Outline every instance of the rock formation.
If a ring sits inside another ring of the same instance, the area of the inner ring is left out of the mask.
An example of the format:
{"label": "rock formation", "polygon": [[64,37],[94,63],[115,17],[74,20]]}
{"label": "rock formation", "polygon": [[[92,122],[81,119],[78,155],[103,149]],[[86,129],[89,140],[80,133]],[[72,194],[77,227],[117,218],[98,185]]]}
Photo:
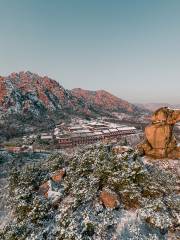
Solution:
{"label": "rock formation", "polygon": [[109,190],[103,190],[100,194],[100,201],[103,203],[106,208],[113,208],[111,209],[118,207],[119,205],[118,195],[116,193]]}
{"label": "rock formation", "polygon": [[173,158],[180,159],[180,148],[178,145],[174,135],[173,134],[173,128],[176,123],[180,121],[180,110],[170,109],[166,107],[163,107],[154,112],[152,116],[152,121],[151,125],[147,126],[145,129],[145,135],[146,139],[143,143],[139,144],[138,148],[143,154],[156,158]]}

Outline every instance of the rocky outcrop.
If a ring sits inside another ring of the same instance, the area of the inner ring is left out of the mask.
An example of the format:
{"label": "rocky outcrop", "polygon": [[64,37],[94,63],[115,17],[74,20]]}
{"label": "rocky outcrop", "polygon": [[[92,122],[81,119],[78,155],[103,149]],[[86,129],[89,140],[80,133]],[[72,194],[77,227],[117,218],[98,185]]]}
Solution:
{"label": "rocky outcrop", "polygon": [[107,208],[113,208],[111,209],[118,207],[119,205],[118,195],[114,192],[113,192],[108,189],[103,190],[100,194],[100,200],[104,205]]}
{"label": "rocky outcrop", "polygon": [[61,170],[57,170],[51,177],[54,182],[59,183],[63,180],[62,179],[65,175],[65,169],[59,169]]}
{"label": "rocky outcrop", "polygon": [[150,125],[145,128],[145,135],[146,139],[144,143],[139,144],[138,148],[143,154],[156,158],[175,158],[180,159],[180,148],[177,143],[175,136],[173,134],[173,128],[176,123],[180,121],[180,110],[170,109],[166,107],[163,107],[154,112],[152,116],[152,121],[151,125]]}
{"label": "rocky outcrop", "polygon": [[49,183],[48,181],[44,183],[39,187],[39,189],[38,193],[41,195],[45,196],[47,199],[48,195],[48,192],[50,188]]}
{"label": "rocky outcrop", "polygon": [[61,182],[63,177],[65,176],[65,169],[58,169],[60,170],[56,170],[56,172],[52,173],[51,178],[51,179],[42,184],[39,188],[38,193],[46,198],[51,200],[53,202],[51,203],[56,203],[60,200],[63,193],[63,189],[60,185]]}

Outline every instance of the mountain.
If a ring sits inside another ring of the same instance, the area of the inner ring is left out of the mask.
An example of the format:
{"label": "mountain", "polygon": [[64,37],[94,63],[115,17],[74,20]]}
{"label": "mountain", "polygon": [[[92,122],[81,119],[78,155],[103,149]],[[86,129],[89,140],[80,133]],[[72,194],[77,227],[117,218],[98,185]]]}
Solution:
{"label": "mountain", "polygon": [[175,108],[179,109],[180,108],[180,104],[175,104],[161,103],[146,103],[144,104],[135,104],[139,107],[144,108],[150,111],[154,111],[158,109],[158,108],[165,107]]}
{"label": "mountain", "polygon": [[0,77],[0,109],[2,113],[15,114],[20,114],[27,115],[27,113],[32,113],[34,117],[42,117],[42,115],[51,113],[62,114],[75,114],[79,113],[92,116],[96,113],[100,114],[109,114],[109,111],[125,112],[126,113],[133,114],[141,111],[141,109],[132,104],[117,97],[103,90],[95,91],[91,91],[85,90],[78,88],[71,90],[67,90],[63,87],[56,81],[46,76],[42,77],[36,74],[34,74],[28,71],[28,72],[13,73],[6,77]]}
{"label": "mountain", "polygon": [[78,107],[81,107],[80,111],[83,111],[85,106],[80,106],[80,103],[77,98],[75,98],[71,95],[70,91],[66,90],[54,80],[47,77],[40,77],[39,75],[28,72],[21,72],[19,73],[12,73],[9,77],[0,77],[0,88],[1,92],[0,97],[0,102],[1,110],[10,114],[21,114],[25,115],[28,113],[32,113],[34,117],[40,117],[45,114],[54,112],[63,114],[68,111],[74,111],[78,110]]}
{"label": "mountain", "polygon": [[[111,116],[113,112],[121,112],[132,115],[142,114],[143,110],[136,106],[116,97],[105,91],[90,91],[79,89],[67,90],[56,81],[46,76],[42,77],[28,71],[26,72],[13,73],[6,77],[0,77],[0,134],[6,128],[10,129],[11,126],[13,126],[12,132],[22,128],[26,130],[30,127],[47,128],[51,128],[55,122],[61,119],[66,120],[73,116],[88,117],[107,116]],[[21,125],[21,127],[17,127],[17,124]]]}
{"label": "mountain", "polygon": [[36,130],[38,131],[50,129],[55,126],[55,122],[61,119],[68,119],[70,115],[75,113],[80,115],[85,116],[89,113],[84,103],[75,97],[72,96],[71,92],[63,88],[60,84],[48,77],[42,77],[36,74],[29,72],[22,72],[18,73],[13,73],[6,77],[0,77],[0,138],[5,135],[5,138],[16,136],[25,132],[33,132]]}
{"label": "mountain", "polygon": [[80,88],[76,88],[71,91],[71,92],[73,96],[75,96],[83,101],[87,102],[93,106],[94,108],[98,108],[101,111],[114,111],[121,112],[134,113],[139,110],[136,106],[115,96],[106,91],[102,90],[94,91],[85,90]]}

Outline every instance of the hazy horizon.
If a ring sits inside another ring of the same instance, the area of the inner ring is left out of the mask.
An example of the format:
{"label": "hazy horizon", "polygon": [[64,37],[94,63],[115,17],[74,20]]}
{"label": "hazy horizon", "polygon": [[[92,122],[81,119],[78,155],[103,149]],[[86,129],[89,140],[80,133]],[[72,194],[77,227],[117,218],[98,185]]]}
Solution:
{"label": "hazy horizon", "polygon": [[179,92],[180,86],[180,65],[180,31],[179,27],[180,23],[180,1],[176,0],[171,1],[165,0],[150,1],[136,0],[119,1],[115,0],[110,1],[102,0],[83,1],[79,0],[60,1],[56,0],[51,1],[41,0],[37,1],[33,0],[29,1],[17,0],[0,0],[0,26],[1,30],[0,47],[0,75],[7,76],[12,72],[29,71],[42,75],[46,75],[56,80],[67,89],[80,88],[91,90],[103,89],[121,98],[134,103],[161,103],[180,104]]}

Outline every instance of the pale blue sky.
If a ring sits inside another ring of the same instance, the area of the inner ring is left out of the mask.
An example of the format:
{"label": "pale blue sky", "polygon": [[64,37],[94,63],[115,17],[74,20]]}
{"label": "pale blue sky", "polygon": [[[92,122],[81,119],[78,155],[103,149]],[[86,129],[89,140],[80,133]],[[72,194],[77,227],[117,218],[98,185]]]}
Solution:
{"label": "pale blue sky", "polygon": [[79,87],[93,90],[100,89],[104,89],[111,92],[116,95],[132,102],[159,102],[180,103],[180,98],[179,94],[180,86],[180,0],[46,0],[0,0],[0,75],[7,75],[11,72],[16,72],[24,70],[29,70],[36,73],[49,76],[59,81],[66,88],[70,88]]}

